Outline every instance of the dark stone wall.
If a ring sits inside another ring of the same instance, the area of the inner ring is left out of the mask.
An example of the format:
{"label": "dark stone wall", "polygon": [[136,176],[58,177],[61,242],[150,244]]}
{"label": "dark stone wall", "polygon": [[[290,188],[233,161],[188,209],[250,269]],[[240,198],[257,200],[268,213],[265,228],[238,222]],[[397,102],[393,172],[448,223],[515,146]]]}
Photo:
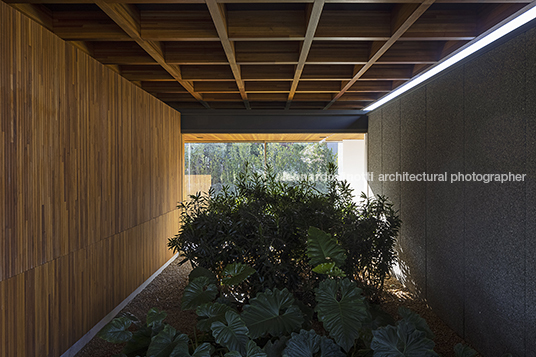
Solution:
{"label": "dark stone wall", "polygon": [[[501,356],[507,352],[518,356],[536,356],[536,196],[536,28],[533,28],[452,69],[371,113],[369,117],[368,148],[368,165],[376,180],[370,184],[372,192],[387,195],[400,211],[402,226],[398,246],[402,276],[406,284],[424,297],[445,322],[471,343],[485,356]],[[511,173],[527,175],[523,182],[451,182],[452,173],[479,174]],[[448,173],[448,182],[378,181],[379,175],[396,173]]]}

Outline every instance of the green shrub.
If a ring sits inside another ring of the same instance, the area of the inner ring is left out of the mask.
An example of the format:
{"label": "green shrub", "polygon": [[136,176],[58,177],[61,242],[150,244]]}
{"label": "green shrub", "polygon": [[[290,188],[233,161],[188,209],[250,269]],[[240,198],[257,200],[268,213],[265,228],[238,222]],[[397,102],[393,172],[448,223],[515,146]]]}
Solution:
{"label": "green shrub", "polygon": [[317,275],[313,274],[312,268],[322,271],[329,271],[330,265],[312,267],[308,262],[306,247],[309,227],[317,227],[336,238],[348,255],[345,264],[338,264],[339,270],[331,273],[348,274],[361,285],[369,296],[375,296],[382,289],[384,279],[396,257],[393,247],[400,225],[399,217],[384,197],[373,199],[365,197],[361,206],[352,201],[352,190],[347,183],[335,178],[336,166],[330,163],[328,179],[323,190],[305,180],[294,183],[280,182],[269,168],[265,173],[253,172],[247,167],[239,174],[235,190],[225,187],[218,195],[213,190],[206,194],[199,193],[179,206],[182,210],[182,224],[179,234],[169,240],[169,248],[176,252],[182,251],[194,267],[200,266],[221,275],[224,267],[231,263],[237,262],[249,265],[257,271],[243,286],[249,295],[268,289],[289,287],[296,296],[308,295],[305,300],[312,301],[314,288],[318,286]]}

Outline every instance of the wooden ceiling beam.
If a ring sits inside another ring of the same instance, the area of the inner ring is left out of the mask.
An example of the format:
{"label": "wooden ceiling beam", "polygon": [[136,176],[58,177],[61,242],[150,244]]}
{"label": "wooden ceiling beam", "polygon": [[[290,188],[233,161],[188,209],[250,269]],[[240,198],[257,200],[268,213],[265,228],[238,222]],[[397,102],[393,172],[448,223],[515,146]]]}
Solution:
{"label": "wooden ceiling beam", "polygon": [[10,5],[15,8],[41,25],[53,32],[53,14],[49,9],[44,6],[39,4],[23,3],[18,3]]}
{"label": "wooden ceiling beam", "polygon": [[161,43],[157,41],[144,40],[141,36],[140,15],[136,7],[131,5],[112,3],[107,3],[103,1],[97,1],[96,4],[117,24],[133,39],[159,64],[172,76],[195,98],[206,108],[211,108],[203,99],[202,95],[195,92],[191,83],[187,81],[183,80],[179,66],[169,64],[165,62],[163,47]]}
{"label": "wooden ceiling beam", "polygon": [[[467,3],[488,4],[499,3],[512,4],[528,4],[534,0],[436,0],[436,3],[449,3],[460,4]],[[71,4],[75,3],[80,4],[91,4],[95,3],[95,0],[5,0],[4,2],[10,4],[23,3],[46,4]],[[370,3],[374,4],[389,3],[419,3],[423,0],[325,0],[326,3]],[[150,4],[204,4],[206,0],[151,0]],[[217,4],[226,3],[266,3],[268,0],[216,0]],[[146,4],[150,2],[147,0],[104,0],[104,2],[111,3],[136,4]],[[315,0],[292,0],[293,3],[313,3]],[[288,3],[290,0],[270,0],[270,3]]]}
{"label": "wooden ceiling beam", "polygon": [[[394,14],[395,15],[392,21],[392,26],[393,34],[391,37],[371,58],[354,76],[344,87],[328,104],[324,109],[328,109],[332,105],[361,77],[363,76],[368,69],[372,67],[385,52],[395,44],[398,39],[403,35],[434,2],[434,0],[425,0],[411,12],[401,8],[397,9]],[[413,5],[409,4],[407,8],[412,9]]]}
{"label": "wooden ceiling beam", "polygon": [[243,81],[241,77],[240,67],[237,63],[235,52],[234,44],[229,40],[225,10],[224,5],[222,4],[218,4],[216,0],[206,0],[206,4],[208,8],[220,40],[229,63],[238,88],[246,109],[251,109]]}
{"label": "wooden ceiling beam", "polygon": [[305,39],[302,44],[299,58],[291,86],[290,92],[287,99],[286,109],[289,109],[291,102],[293,99],[307,59],[309,52],[311,48],[314,37],[322,12],[324,6],[325,0],[315,0],[310,11],[308,18],[307,31],[306,29]]}
{"label": "wooden ceiling beam", "polygon": [[94,57],[94,48],[92,43],[91,42],[83,41],[67,41],[67,42],[76,47],[82,51],[86,53],[92,57]]}

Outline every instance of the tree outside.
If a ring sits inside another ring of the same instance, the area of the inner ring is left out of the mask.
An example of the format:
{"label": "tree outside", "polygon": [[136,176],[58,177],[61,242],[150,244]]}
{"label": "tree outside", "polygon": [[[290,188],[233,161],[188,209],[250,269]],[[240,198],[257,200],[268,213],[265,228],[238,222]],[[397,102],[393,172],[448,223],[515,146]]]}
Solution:
{"label": "tree outside", "polygon": [[327,173],[327,166],[329,162],[337,163],[337,144],[323,142],[301,143],[266,143],[266,156],[264,143],[254,142],[256,143],[186,143],[185,148],[185,175],[211,175],[211,186],[218,192],[223,185],[233,186],[238,174],[247,161],[252,170],[263,171],[267,163],[282,180],[287,181],[295,181],[303,179],[308,179],[318,183],[318,188],[322,190],[322,180]]}

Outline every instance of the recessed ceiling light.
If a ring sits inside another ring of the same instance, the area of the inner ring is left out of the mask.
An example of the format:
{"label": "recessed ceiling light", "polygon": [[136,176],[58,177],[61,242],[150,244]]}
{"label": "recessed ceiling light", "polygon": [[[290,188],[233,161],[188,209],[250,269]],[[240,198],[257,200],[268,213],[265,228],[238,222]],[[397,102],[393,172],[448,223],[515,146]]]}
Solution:
{"label": "recessed ceiling light", "polygon": [[510,20],[506,20],[494,27],[475,39],[472,43],[447,57],[427,71],[408,82],[369,106],[363,109],[365,111],[371,111],[397,97],[449,67],[488,45],[536,18],[536,2],[527,6],[512,16]]}

